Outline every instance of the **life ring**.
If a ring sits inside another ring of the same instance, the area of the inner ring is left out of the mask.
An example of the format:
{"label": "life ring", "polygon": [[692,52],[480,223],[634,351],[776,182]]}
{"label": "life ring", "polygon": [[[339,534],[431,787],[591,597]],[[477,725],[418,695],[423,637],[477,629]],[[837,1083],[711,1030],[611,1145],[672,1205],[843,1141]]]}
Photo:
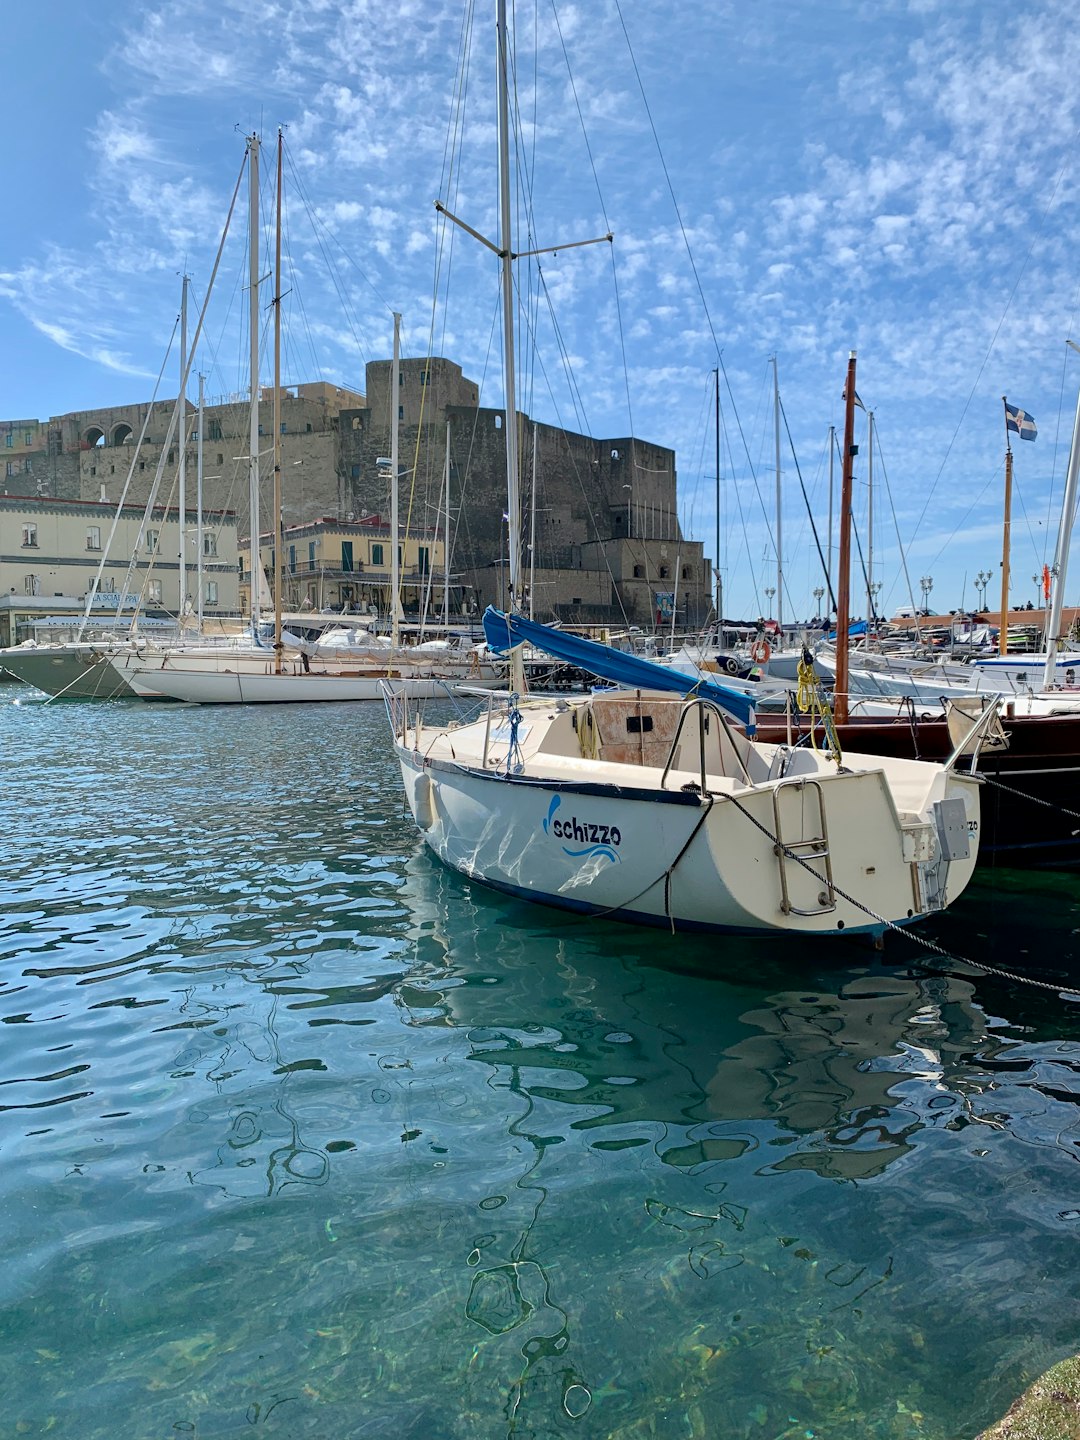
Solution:
{"label": "life ring", "polygon": [[740,667],[734,656],[728,656],[724,663],[725,670],[731,675],[737,675]]}
{"label": "life ring", "polygon": [[752,646],[750,652],[750,656],[753,662],[757,664],[764,664],[768,662],[771,654],[771,648],[767,639],[763,637],[759,637]]}

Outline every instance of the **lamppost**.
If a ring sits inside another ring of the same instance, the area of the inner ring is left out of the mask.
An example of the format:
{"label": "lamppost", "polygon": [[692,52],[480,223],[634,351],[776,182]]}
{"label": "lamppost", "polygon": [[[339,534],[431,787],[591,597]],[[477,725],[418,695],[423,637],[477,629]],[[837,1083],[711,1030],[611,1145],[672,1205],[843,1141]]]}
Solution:
{"label": "lamppost", "polygon": [[882,588],[883,582],[879,581],[873,581],[869,588],[871,593],[873,614],[872,618],[877,618],[878,606],[878,597]]}
{"label": "lamppost", "polygon": [[1035,611],[1040,608],[1042,596],[1042,579],[1040,575],[1036,575],[1032,577],[1032,582],[1035,587]]}
{"label": "lamppost", "polygon": [[769,603],[768,607],[770,613],[768,618],[772,619],[772,600],[776,593],[776,589],[773,585],[769,587],[766,587],[764,592]]}
{"label": "lamppost", "polygon": [[980,570],[977,574],[974,582],[977,590],[980,596],[980,610],[985,609],[986,601],[986,588],[992,576],[991,572]]}
{"label": "lamppost", "polygon": [[923,610],[925,614],[929,614],[929,595],[933,588],[933,577],[926,575],[920,578],[920,584],[923,594]]}
{"label": "lamppost", "polygon": [[821,610],[821,601],[824,595],[824,587],[816,586],[813,591],[816,604],[816,618],[820,620]]}

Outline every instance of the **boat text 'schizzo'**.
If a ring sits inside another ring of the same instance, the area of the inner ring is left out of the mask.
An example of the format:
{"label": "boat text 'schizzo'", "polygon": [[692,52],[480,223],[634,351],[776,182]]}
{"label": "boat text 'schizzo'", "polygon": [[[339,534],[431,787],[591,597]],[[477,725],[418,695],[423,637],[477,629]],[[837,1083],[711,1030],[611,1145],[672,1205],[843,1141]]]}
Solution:
{"label": "boat text 'schizzo'", "polygon": [[[513,642],[551,645],[562,659],[569,644],[581,665],[631,687],[569,699],[492,697],[484,714],[472,723],[427,725],[405,695],[390,694],[387,701],[408,802],[423,838],[441,860],[469,877],[525,898],[582,912],[680,929],[802,933],[879,932],[938,911],[961,892],[971,877],[978,850],[979,781],[947,764],[868,756],[835,757],[812,749],[758,743],[732,724],[729,715],[753,724],[749,701],[719,685],[701,685],[687,697],[694,681],[620,652],[490,610],[484,620],[493,644],[499,630]],[[646,675],[657,688],[639,686]]]}

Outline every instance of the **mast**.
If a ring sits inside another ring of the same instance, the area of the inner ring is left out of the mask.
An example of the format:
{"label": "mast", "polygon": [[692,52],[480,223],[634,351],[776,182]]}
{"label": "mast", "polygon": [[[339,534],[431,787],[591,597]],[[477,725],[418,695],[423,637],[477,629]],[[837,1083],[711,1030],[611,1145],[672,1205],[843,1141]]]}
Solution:
{"label": "mast", "polygon": [[715,495],[716,527],[715,532],[716,580],[717,642],[722,648],[723,642],[723,583],[721,563],[721,488],[720,465],[720,407],[719,366],[714,369],[715,383]]}
{"label": "mast", "polygon": [[845,392],[846,400],[840,510],[837,597],[836,656],[833,704],[835,720],[840,723],[846,722],[848,711],[848,640],[849,624],[852,475],[853,467],[856,352],[850,351]]}
{"label": "mast", "polygon": [[399,646],[400,638],[399,607],[400,569],[398,532],[399,528],[399,425],[398,420],[400,400],[400,327],[401,315],[397,312],[393,312],[394,325],[391,385],[391,622],[391,642],[395,652]]}
{"label": "mast", "polygon": [[180,543],[178,576],[180,629],[182,634],[188,601],[186,569],[186,468],[188,432],[186,394],[188,370],[187,357],[187,317],[189,277],[186,273],[182,277],[182,294],[180,336],[180,432],[178,490],[178,523]]}
{"label": "mast", "polygon": [[1064,599],[1067,567],[1072,529],[1076,511],[1078,484],[1080,477],[1080,395],[1078,395],[1062,507],[1053,567],[1053,586],[1051,608],[1047,623],[1047,656],[1043,685],[1048,689],[1054,681],[1056,656],[1061,644],[1061,622]]}
{"label": "mast", "polygon": [[505,433],[509,528],[508,546],[509,572],[508,611],[517,611],[520,601],[520,555],[521,511],[516,403],[513,308],[513,263],[511,225],[511,204],[506,0],[497,0],[499,171],[500,224],[499,229],[499,251],[502,284]]}
{"label": "mast", "polygon": [[197,568],[197,620],[199,637],[203,632],[204,617],[203,610],[204,586],[204,535],[203,512],[204,452],[204,375],[200,372],[198,378],[199,386],[196,495],[197,503],[196,544],[197,548],[196,564]]}
{"label": "mast", "polygon": [[[1006,459],[1004,501],[1001,606],[999,630],[999,654],[1003,656],[1007,655],[1008,635],[1008,623],[1010,546],[1012,463],[1013,459],[1009,437],[1006,412]],[[1007,404],[1007,398],[1003,396],[1003,406]]]}
{"label": "mast", "polygon": [[875,634],[877,629],[873,583],[873,455],[874,433],[874,415],[871,410],[868,414],[868,487],[867,554],[867,595],[868,603],[867,614],[868,626],[867,635],[871,633],[869,628],[872,624]]}
{"label": "mast", "polygon": [[538,428],[534,420],[532,424],[532,467],[530,497],[530,533],[529,556],[528,609],[529,619],[534,618],[534,592],[535,570],[536,535],[537,493]]}
{"label": "mast", "polygon": [[450,524],[450,489],[451,467],[450,445],[451,439],[451,425],[448,418],[446,427],[445,472],[444,561],[444,628],[449,629],[451,572],[450,567],[451,539]]}
{"label": "mast", "polygon": [[281,674],[283,643],[282,637],[283,535],[283,508],[281,450],[281,394],[280,371],[281,333],[281,264],[282,167],[283,133],[279,126],[277,152],[274,295],[274,368],[273,391],[273,507],[274,603],[275,619],[274,642],[274,673]]}
{"label": "mast", "polygon": [[260,593],[262,581],[259,506],[259,304],[258,300],[259,278],[259,136],[253,133],[248,140],[249,162],[249,348],[251,409],[249,431],[249,515],[251,566],[251,620],[253,636],[257,636],[260,617]]}
{"label": "mast", "polygon": [[832,470],[835,466],[831,464],[837,457],[837,426],[829,424],[829,525],[828,542],[825,548],[825,591],[830,601],[832,598]]}
{"label": "mast", "polygon": [[783,573],[782,550],[782,502],[781,479],[780,415],[777,360],[775,354],[772,361],[774,373],[774,413],[776,512],[776,562],[777,584],[777,605],[776,620],[779,627],[780,644],[783,640]]}

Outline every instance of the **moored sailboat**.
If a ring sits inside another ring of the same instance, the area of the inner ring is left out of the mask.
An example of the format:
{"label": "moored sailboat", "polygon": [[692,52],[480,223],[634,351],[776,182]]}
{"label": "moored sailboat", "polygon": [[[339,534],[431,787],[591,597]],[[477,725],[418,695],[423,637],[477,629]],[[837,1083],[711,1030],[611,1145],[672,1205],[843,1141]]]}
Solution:
{"label": "moored sailboat", "polygon": [[[388,710],[408,804],[425,841],[441,860],[468,877],[531,900],[585,913],[680,930],[802,934],[877,933],[939,910],[961,892],[971,876],[978,848],[979,782],[948,764],[824,754],[755,741],[753,701],[732,689],[491,609],[484,619],[489,641],[518,657],[527,643],[624,687],[571,699],[528,698],[519,693],[488,702],[487,711],[470,724],[429,725],[405,695],[388,693]],[[502,290],[511,604],[521,604],[520,498],[517,490],[506,2],[497,0],[500,240]],[[850,513],[850,432],[847,436],[847,505]],[[854,397],[854,355],[849,366],[848,393]],[[740,735],[731,717],[748,726]]]}

